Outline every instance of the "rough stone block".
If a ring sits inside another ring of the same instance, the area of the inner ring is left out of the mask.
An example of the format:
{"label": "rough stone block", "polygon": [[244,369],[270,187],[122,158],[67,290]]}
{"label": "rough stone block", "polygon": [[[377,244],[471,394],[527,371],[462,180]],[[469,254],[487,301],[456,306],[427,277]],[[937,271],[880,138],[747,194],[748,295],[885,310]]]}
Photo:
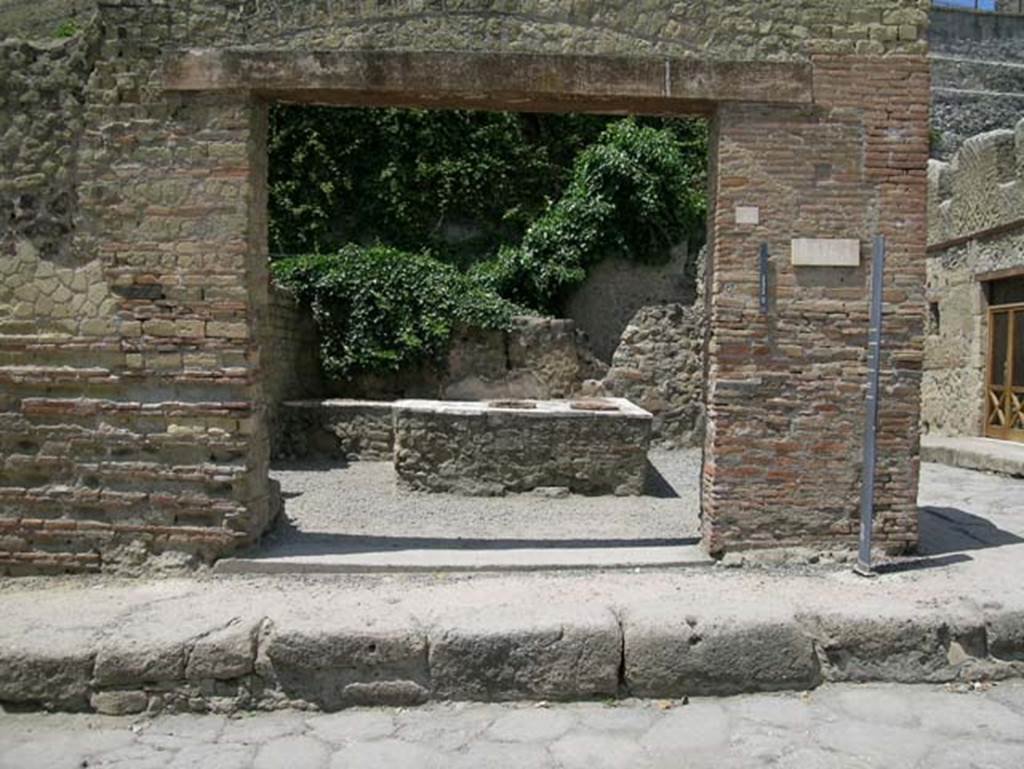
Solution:
{"label": "rough stone block", "polygon": [[649,697],[673,697],[708,694],[718,695],[812,687],[820,683],[821,675],[812,640],[791,617],[779,616],[719,617],[707,623],[692,615],[682,617],[667,607],[633,612],[623,617],[626,688],[631,695]]}
{"label": "rough stone block", "polygon": [[89,689],[93,666],[93,654],[87,647],[74,652],[68,649],[50,651],[28,644],[16,644],[10,643],[0,647],[0,701],[74,711],[87,709],[89,701]]}
{"label": "rough stone block", "polygon": [[1024,662],[1024,610],[1023,611],[1005,612],[991,615],[987,620],[987,636],[989,651],[995,659],[1017,662]]}
{"label": "rough stone block", "polygon": [[900,682],[944,682],[956,679],[965,665],[987,657],[985,628],[981,619],[969,617],[958,618],[947,614],[921,615],[913,619],[901,618],[896,621],[879,615],[865,616],[835,614],[810,618],[804,623],[807,630],[815,639],[824,679],[831,682],[893,681]]}
{"label": "rough stone block", "polygon": [[107,638],[101,643],[96,656],[94,675],[95,682],[100,686],[137,685],[147,682],[177,681],[183,678],[187,645],[183,640],[172,638],[162,639],[155,630],[146,637],[136,636],[123,637],[116,635]]}
{"label": "rough stone block", "polygon": [[90,701],[91,706],[96,712],[107,715],[120,716],[143,712],[147,707],[150,698],[145,691],[135,690],[112,690],[97,692],[92,695]]}
{"label": "rough stone block", "polygon": [[376,632],[364,629],[311,629],[287,629],[270,633],[262,650],[277,685],[289,699],[309,702],[329,711],[356,705],[408,705],[421,703],[427,699],[429,688],[426,637],[414,631],[393,630]]}
{"label": "rough stone block", "polygon": [[433,696],[437,698],[500,700],[523,698],[540,699],[576,699],[615,695],[618,690],[618,672],[621,660],[621,634],[615,617],[606,609],[581,608],[574,616],[552,618],[549,622],[535,619],[526,624],[511,622],[508,616],[486,613],[462,620],[430,639],[430,667]]}
{"label": "rough stone block", "polygon": [[192,648],[186,668],[186,677],[191,680],[213,679],[224,680],[240,677],[252,673],[254,668],[256,652],[256,639],[260,623],[253,621],[241,621],[235,620],[224,627],[198,639]]}

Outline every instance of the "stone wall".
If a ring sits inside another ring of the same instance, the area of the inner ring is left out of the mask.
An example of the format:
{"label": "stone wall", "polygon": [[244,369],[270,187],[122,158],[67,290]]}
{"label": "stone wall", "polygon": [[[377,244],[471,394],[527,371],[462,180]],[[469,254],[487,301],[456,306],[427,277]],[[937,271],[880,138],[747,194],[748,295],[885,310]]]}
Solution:
{"label": "stone wall", "polygon": [[939,141],[933,148],[934,156],[948,161],[966,139],[983,132],[1012,127],[1024,114],[1024,16],[974,12],[970,10],[936,8],[932,10],[929,37],[933,74],[932,97],[932,122]]}
{"label": "stone wall", "polygon": [[584,283],[575,290],[568,303],[567,314],[587,336],[591,349],[600,360],[610,362],[627,327],[641,308],[655,305],[674,304],[694,304],[697,292],[694,257],[688,254],[686,245],[674,248],[670,262],[662,265],[648,265],[616,257],[607,258],[590,270]]}
{"label": "stone wall", "polygon": [[129,567],[156,554],[181,564],[207,561],[260,535],[276,508],[266,470],[268,451],[253,326],[266,294],[265,263],[247,258],[264,227],[258,180],[263,180],[259,153],[254,153],[261,117],[246,98],[172,97],[159,86],[158,57],[168,26],[166,5],[102,3],[100,18],[79,37],[62,41],[5,40],[1,47],[11,66],[0,67],[6,161],[0,165],[4,229],[0,237],[0,303],[6,310],[0,337],[0,568],[11,573]]}
{"label": "stone wall", "polygon": [[455,329],[446,363],[441,367],[427,365],[410,367],[394,374],[361,375],[347,381],[326,382],[328,395],[350,398],[372,399],[427,398],[454,399],[533,398],[548,399],[569,397],[577,393],[585,380],[603,377],[606,368],[590,354],[587,341],[571,320],[522,316],[514,319],[509,330],[470,328]]}
{"label": "stone wall", "polygon": [[43,38],[53,37],[62,23],[72,20],[79,25],[85,25],[96,10],[96,0],[0,0],[0,39],[10,35]]}
{"label": "stone wall", "polygon": [[644,307],[637,311],[626,328],[615,351],[610,369],[601,383],[601,393],[628,399],[653,415],[652,434],[654,442],[660,446],[681,447],[700,445],[704,437],[705,323],[703,306],[667,304]]}
{"label": "stone wall", "polygon": [[344,461],[363,460],[390,461],[393,455],[394,437],[393,402],[339,399],[291,401],[279,405],[278,419],[272,434],[272,454],[275,459],[287,460],[311,458],[339,459]]}
{"label": "stone wall", "polygon": [[[922,390],[922,424],[924,431],[944,435],[976,436],[982,434],[988,330],[987,325],[987,295],[981,279],[1024,269],[1024,118],[1011,130],[993,131],[968,139],[949,164],[931,160],[929,167],[929,246],[927,284],[932,319],[925,345],[925,369]],[[1010,224],[1007,230],[985,235],[986,230]]]}
{"label": "stone wall", "polygon": [[262,326],[262,343],[261,356],[265,361],[263,379],[272,456],[286,456],[279,448],[282,440],[286,440],[290,430],[281,413],[283,402],[321,397],[324,390],[319,364],[317,331],[311,313],[299,304],[289,292],[272,284],[269,291],[265,322]]}
{"label": "stone wall", "polygon": [[543,488],[556,488],[582,494],[640,495],[645,489],[651,416],[627,401],[615,399],[589,399],[571,402],[529,401],[466,402],[406,400],[394,404],[395,445],[394,458],[399,482],[412,489],[480,496],[494,496]]}
{"label": "stone wall", "polygon": [[[784,259],[791,237],[857,237],[865,246],[879,230],[890,237],[887,326],[877,508],[879,543],[896,549],[914,543],[928,103],[925,0],[810,0],[781,4],[736,0],[561,3],[547,0],[364,0],[326,3],[295,0],[195,0],[185,3],[97,0],[97,16],[82,36],[65,42],[6,40],[2,48],[53,63],[0,67],[5,162],[0,167],[5,206],[0,256],[6,324],[0,332],[0,567],[10,572],[119,567],[139,556],[168,553],[206,561],[256,540],[276,510],[269,481],[264,346],[267,298],[265,102],[274,98],[369,104],[549,108],[714,113],[716,146],[710,289],[709,401],[704,480],[704,533],[709,549],[855,540],[866,329],[866,268],[839,273],[791,268]],[[765,318],[758,310],[756,253],[759,242],[769,242],[773,256],[773,312]],[[64,190],[67,203],[44,208],[56,228],[33,229],[25,194],[55,200]],[[761,226],[737,225],[735,207],[760,205]],[[59,59],[77,51],[82,60],[64,75]],[[46,165],[56,159],[70,174],[55,178]]]}

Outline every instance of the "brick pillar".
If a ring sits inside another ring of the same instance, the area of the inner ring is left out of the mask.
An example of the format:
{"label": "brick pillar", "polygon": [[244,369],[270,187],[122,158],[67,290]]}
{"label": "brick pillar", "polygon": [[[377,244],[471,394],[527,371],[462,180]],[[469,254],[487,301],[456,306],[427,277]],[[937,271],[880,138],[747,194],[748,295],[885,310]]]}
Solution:
{"label": "brick pillar", "polygon": [[[877,497],[877,541],[888,550],[907,550],[917,542],[916,510],[919,394],[922,347],[929,66],[923,57],[843,57],[820,57],[814,61],[815,106],[807,109],[723,105],[717,116],[718,141],[710,304],[707,459],[704,474],[704,536],[711,553],[754,547],[853,545],[856,540],[862,452],[871,240],[877,232],[888,237]],[[797,237],[859,239],[861,246],[860,267],[792,267],[789,241]],[[770,312],[761,314],[758,299],[758,247],[764,241],[770,247]],[[736,206],[758,206],[760,224],[737,224]]]}

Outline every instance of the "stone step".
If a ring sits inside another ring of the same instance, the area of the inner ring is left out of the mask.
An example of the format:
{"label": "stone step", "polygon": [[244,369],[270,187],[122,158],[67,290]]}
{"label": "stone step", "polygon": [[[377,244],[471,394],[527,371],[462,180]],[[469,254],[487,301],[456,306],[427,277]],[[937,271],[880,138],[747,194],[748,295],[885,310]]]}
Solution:
{"label": "stone step", "polygon": [[921,437],[921,461],[938,463],[966,469],[986,471],[1024,478],[1024,443],[1019,443],[976,437],[950,437],[926,435]]}
{"label": "stone step", "polygon": [[297,574],[493,572],[554,571],[588,569],[629,569],[710,566],[715,563],[695,540],[668,541],[651,544],[626,542],[608,546],[571,547],[558,545],[517,547],[498,542],[492,544],[476,542],[463,547],[407,547],[383,537],[376,543],[358,537],[349,547],[331,542],[331,553],[316,552],[316,541],[303,543],[302,547],[287,549],[276,548],[272,554],[222,559],[213,567],[216,574]]}
{"label": "stone step", "polygon": [[1024,591],[1019,580],[1007,578],[998,603],[982,600],[991,587],[981,580],[951,584],[947,574],[918,573],[911,582],[894,573],[868,581],[843,568],[813,573],[718,568],[552,574],[391,577],[222,577],[120,581],[105,578],[53,584],[12,583],[0,592],[0,704],[117,713],[169,710],[202,712],[295,707],[331,711],[355,705],[410,705],[432,700],[572,700],[733,694],[752,691],[805,690],[825,682],[862,681],[939,682],[1024,675]]}

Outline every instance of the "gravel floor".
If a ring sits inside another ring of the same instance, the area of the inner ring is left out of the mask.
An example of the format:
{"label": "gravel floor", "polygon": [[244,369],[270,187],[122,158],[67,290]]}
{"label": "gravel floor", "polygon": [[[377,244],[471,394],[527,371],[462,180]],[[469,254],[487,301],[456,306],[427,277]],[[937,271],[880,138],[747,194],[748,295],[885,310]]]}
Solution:
{"label": "gravel floor", "polygon": [[698,536],[700,450],[652,451],[648,495],[636,497],[590,497],[573,495],[563,498],[551,498],[530,493],[494,498],[468,497],[399,490],[391,462],[356,462],[344,467],[326,464],[282,465],[273,469],[271,476],[280,482],[285,500],[285,516],[265,542],[268,547],[316,534],[383,537],[417,537],[442,539],[525,540],[542,542],[573,541],[649,541],[690,539]]}

